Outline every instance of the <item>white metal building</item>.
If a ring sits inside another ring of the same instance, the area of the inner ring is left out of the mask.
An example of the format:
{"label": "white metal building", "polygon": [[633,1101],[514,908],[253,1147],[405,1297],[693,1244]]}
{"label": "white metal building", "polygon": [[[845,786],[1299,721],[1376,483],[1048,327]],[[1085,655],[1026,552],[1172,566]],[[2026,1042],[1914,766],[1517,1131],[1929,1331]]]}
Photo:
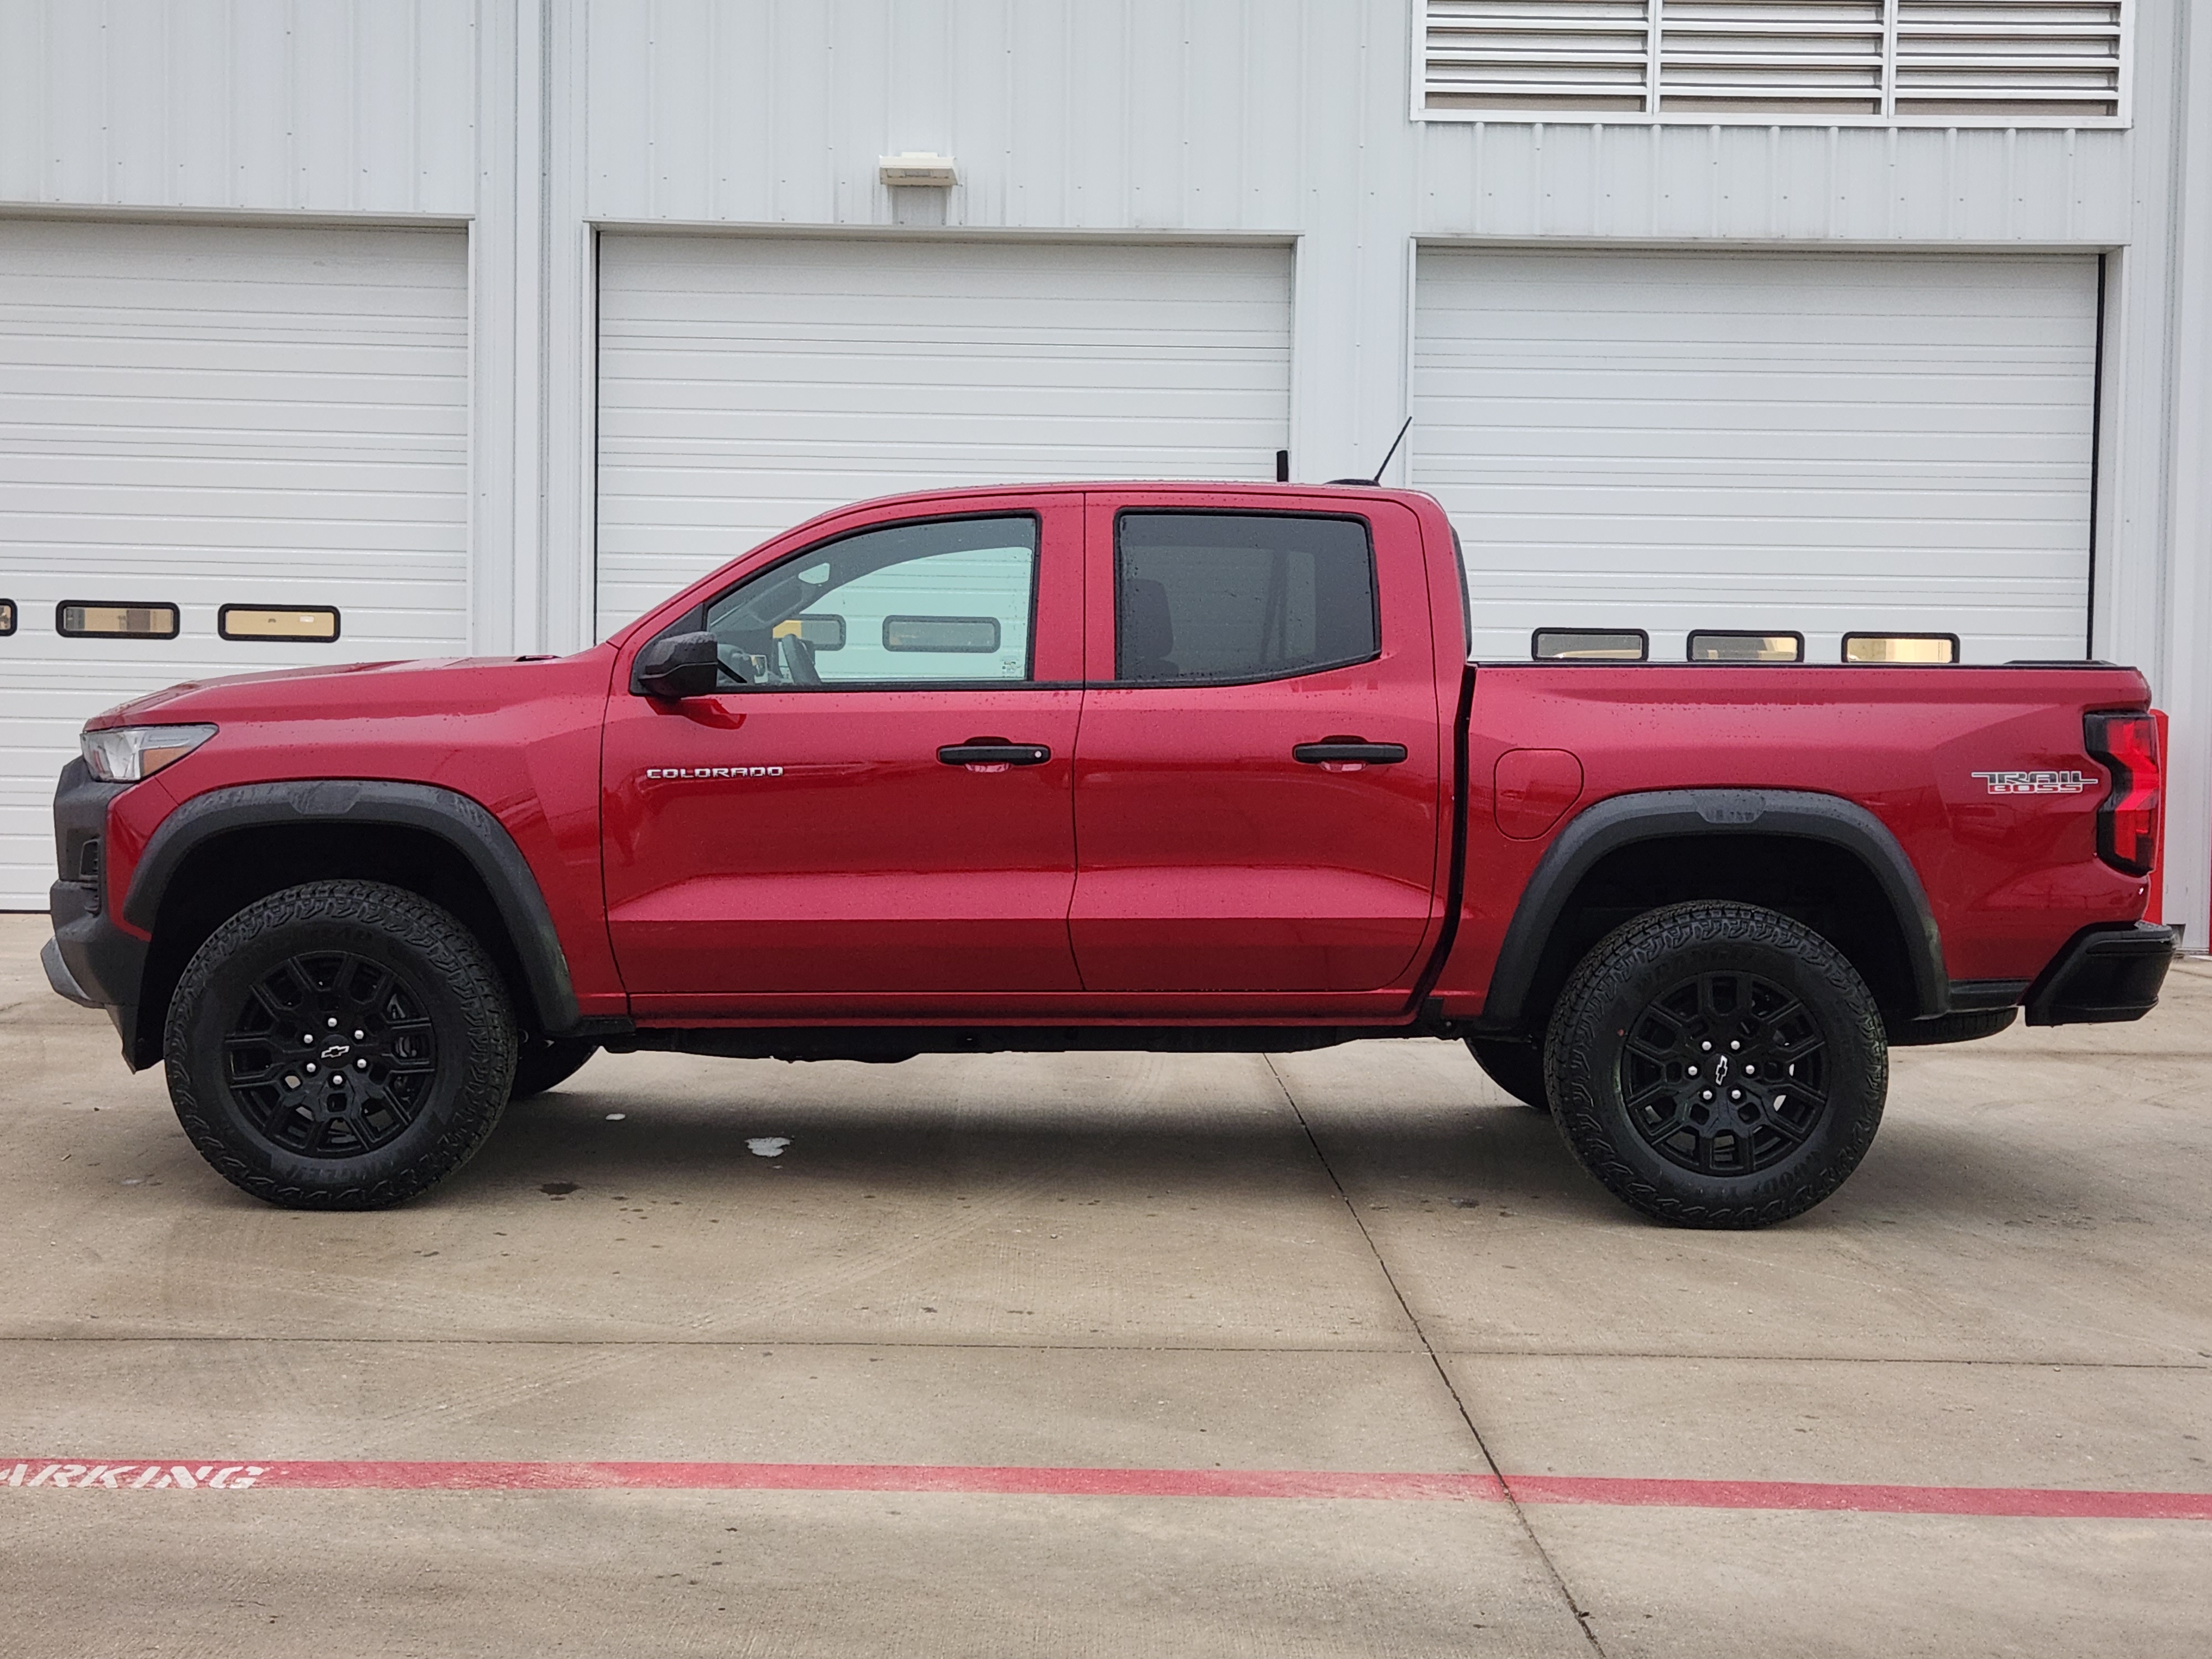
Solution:
{"label": "white metal building", "polygon": [[[937,483],[1053,477],[1272,477],[1279,449],[1302,479],[1373,471],[1406,415],[1415,425],[1388,476],[1437,493],[1465,539],[1482,655],[1525,657],[1536,627],[1641,628],[1664,659],[1697,628],[1796,632],[1820,662],[1853,629],[1957,635],[1966,661],[2095,654],[2143,665],[2175,723],[2166,914],[2205,943],[2212,843],[2212,14],[2165,0],[0,0],[0,906],[43,903],[52,781],[86,714],[170,680],[312,660],[574,648],[769,532],[846,499]],[[885,157],[940,157],[954,183],[892,185]],[[334,640],[275,638],[322,607],[337,612]]]}

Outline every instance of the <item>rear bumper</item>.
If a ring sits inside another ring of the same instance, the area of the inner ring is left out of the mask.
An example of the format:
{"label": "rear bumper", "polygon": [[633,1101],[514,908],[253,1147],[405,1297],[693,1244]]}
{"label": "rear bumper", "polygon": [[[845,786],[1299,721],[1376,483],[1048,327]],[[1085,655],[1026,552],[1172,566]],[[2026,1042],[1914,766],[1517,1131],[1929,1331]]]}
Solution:
{"label": "rear bumper", "polygon": [[2076,935],[2029,988],[2025,1000],[2027,1021],[2031,1025],[2130,1021],[2142,1018],[2155,1006],[2176,949],[2173,931],[2160,924],[2142,923],[2089,928]]}

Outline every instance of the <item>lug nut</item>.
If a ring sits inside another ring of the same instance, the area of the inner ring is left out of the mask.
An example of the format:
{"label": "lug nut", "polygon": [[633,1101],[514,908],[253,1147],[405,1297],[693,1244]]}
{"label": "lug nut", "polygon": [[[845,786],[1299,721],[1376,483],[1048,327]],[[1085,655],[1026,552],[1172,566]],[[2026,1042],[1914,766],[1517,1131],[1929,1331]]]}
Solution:
{"label": "lug nut", "polygon": [[1741,1041],[1730,1041],[1729,1047],[1731,1051],[1741,1050]]}
{"label": "lug nut", "polygon": [[313,1043],[315,1040],[313,1034],[310,1033],[302,1033],[301,1039],[302,1043]]}
{"label": "lug nut", "polygon": [[1756,1063],[1747,1062],[1742,1069],[1747,1076],[1756,1075]]}
{"label": "lug nut", "polygon": [[317,1073],[318,1067],[315,1063],[310,1062],[306,1065],[305,1069],[307,1073],[311,1075]]}
{"label": "lug nut", "polygon": [[335,1017],[329,1017],[326,1020],[326,1025],[331,1028],[336,1028],[339,1023]]}
{"label": "lug nut", "polygon": [[1701,1099],[1707,1102],[1714,1100],[1714,1091],[1709,1088],[1701,1092]]}
{"label": "lug nut", "polygon": [[355,1063],[356,1070],[366,1070],[368,1063],[365,1059],[357,1059]]}
{"label": "lug nut", "polygon": [[1714,1045],[1709,1041],[1705,1041],[1700,1043],[1701,1051],[1710,1052]]}
{"label": "lug nut", "polygon": [[1694,1078],[1699,1075],[1699,1068],[1693,1064],[1686,1067],[1686,1074],[1690,1077]]}
{"label": "lug nut", "polygon": [[1730,1101],[1740,1102],[1743,1097],[1741,1090],[1730,1090]]}
{"label": "lug nut", "polygon": [[353,1034],[354,1040],[360,1041],[365,1039],[365,1031],[359,1030],[356,1030]]}

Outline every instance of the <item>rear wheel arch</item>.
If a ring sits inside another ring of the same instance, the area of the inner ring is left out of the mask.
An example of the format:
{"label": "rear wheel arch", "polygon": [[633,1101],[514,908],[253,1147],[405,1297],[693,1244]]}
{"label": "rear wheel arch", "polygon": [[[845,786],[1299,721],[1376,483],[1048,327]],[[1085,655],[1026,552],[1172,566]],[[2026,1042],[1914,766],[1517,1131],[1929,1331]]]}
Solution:
{"label": "rear wheel arch", "polygon": [[1588,951],[1613,929],[1649,911],[1694,900],[1750,903],[1790,917],[1831,940],[1871,988],[1886,1014],[1905,1020],[1943,1013],[1949,1003],[1940,936],[1918,875],[1887,826],[1856,802],[1813,792],[1714,789],[1636,793],[1600,800],[1572,819],[1547,850],[1523,892],[1500,950],[1480,1027],[1487,1033],[1540,1036],[1561,988]]}
{"label": "rear wheel arch", "polygon": [[189,800],[162,821],[138,862],[122,907],[122,918],[152,935],[130,1048],[137,1066],[158,1061],[169,999],[194,951],[229,917],[260,898],[303,882],[338,878],[378,881],[413,892],[449,911],[477,937],[507,985],[510,1000],[529,1030],[547,1035],[574,1029],[580,1016],[566,961],[535,875],[502,824],[480,804],[454,791],[427,785],[375,781],[280,781],[212,791]]}

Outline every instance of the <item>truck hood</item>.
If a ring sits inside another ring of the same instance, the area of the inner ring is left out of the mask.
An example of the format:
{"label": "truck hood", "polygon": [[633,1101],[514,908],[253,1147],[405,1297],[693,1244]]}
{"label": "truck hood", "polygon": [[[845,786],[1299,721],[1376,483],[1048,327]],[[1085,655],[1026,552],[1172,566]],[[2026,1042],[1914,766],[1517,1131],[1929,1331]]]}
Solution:
{"label": "truck hood", "polygon": [[477,714],[594,679],[603,686],[614,654],[611,646],[599,646],[568,657],[484,657],[361,663],[277,671],[179,683],[112,708],[87,720],[86,730],[139,724],[222,723],[238,720],[404,716],[431,712]]}

